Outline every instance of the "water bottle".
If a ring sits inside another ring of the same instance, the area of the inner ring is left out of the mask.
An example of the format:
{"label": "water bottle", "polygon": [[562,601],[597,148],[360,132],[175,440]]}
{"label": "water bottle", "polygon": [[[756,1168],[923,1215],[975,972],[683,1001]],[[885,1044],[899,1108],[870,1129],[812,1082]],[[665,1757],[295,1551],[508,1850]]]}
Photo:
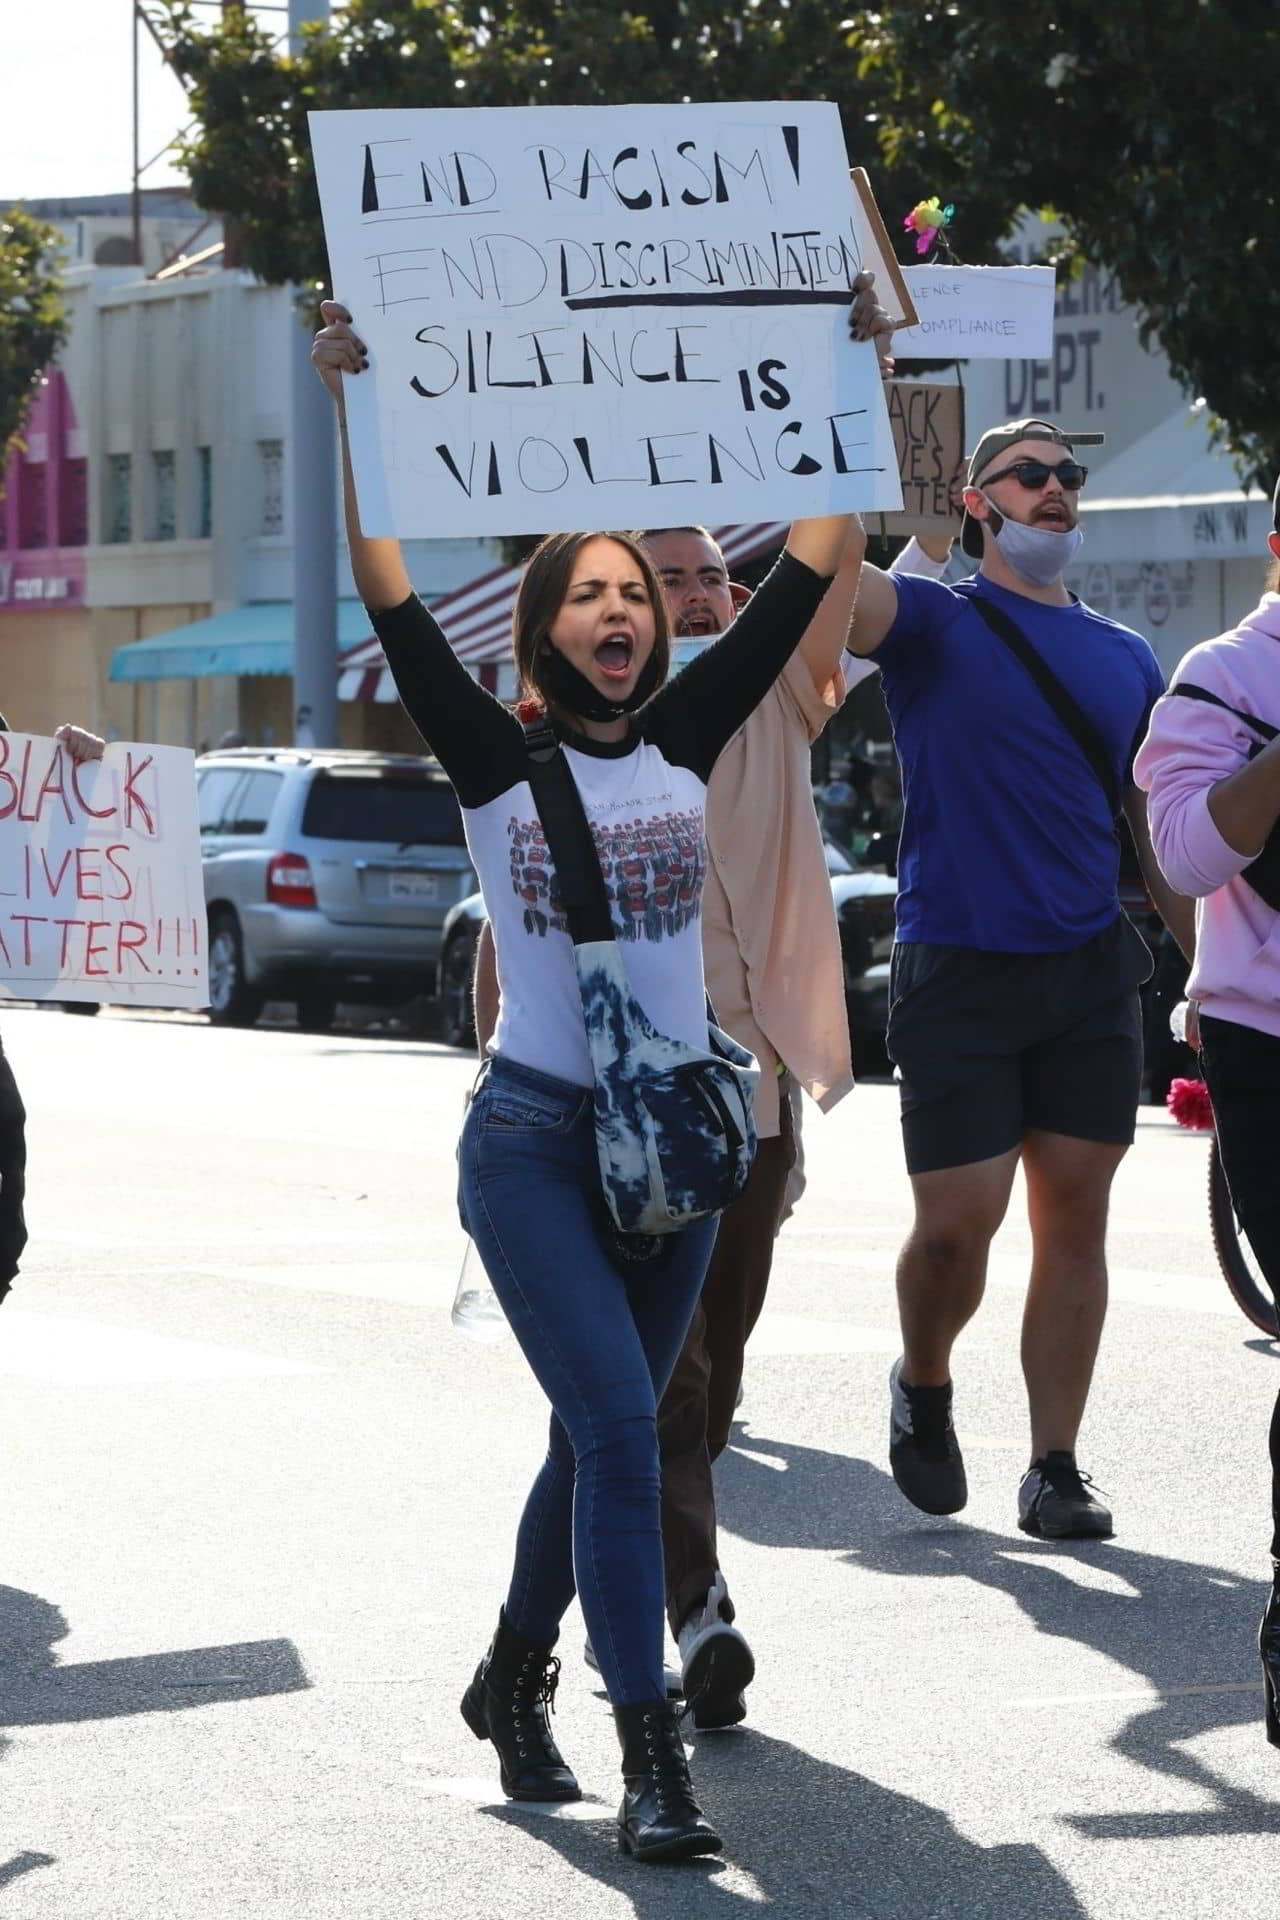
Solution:
{"label": "water bottle", "polygon": [[454,1326],[474,1339],[486,1343],[494,1343],[506,1337],[510,1330],[503,1311],[491,1286],[481,1258],[472,1240],[467,1239],[450,1318]]}

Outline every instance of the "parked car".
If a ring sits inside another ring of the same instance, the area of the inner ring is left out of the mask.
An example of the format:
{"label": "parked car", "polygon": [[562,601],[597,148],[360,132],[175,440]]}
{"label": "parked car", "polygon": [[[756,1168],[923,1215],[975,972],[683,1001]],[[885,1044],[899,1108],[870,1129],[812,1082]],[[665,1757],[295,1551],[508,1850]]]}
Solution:
{"label": "parked car", "polygon": [[[846,998],[856,1068],[864,1073],[884,1070],[884,1027],[887,1023],[889,958],[892,947],[896,882],[890,875],[858,868],[829,840],[825,849],[843,954]],[[445,916],[439,970],[439,999],[443,1038],[451,1045],[470,1048],[475,1042],[472,1002],[472,981],[476,946],[486,917],[482,896],[477,892],[458,902]]]}
{"label": "parked car", "polygon": [[434,991],[445,915],[476,886],[455,795],[437,762],[423,757],[357,751],[241,748],[206,753],[196,763],[205,898],[208,915],[210,1019],[217,1024],[250,1025],[269,999],[294,1000],[300,1025],[311,1032],[329,1029],[338,1001],[393,1006]]}

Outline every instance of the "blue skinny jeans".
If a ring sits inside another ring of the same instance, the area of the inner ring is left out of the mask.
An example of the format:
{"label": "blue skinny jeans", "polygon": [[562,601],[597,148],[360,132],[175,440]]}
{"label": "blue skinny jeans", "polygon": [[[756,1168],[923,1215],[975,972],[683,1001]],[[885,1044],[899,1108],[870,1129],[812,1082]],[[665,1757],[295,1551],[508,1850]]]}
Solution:
{"label": "blue skinny jeans", "polygon": [[538,1644],[551,1645],[576,1590],[610,1700],[618,1705],[663,1699],[664,1580],[656,1410],[687,1333],[715,1240],[714,1218],[671,1235],[655,1262],[628,1268],[610,1248],[596,1158],[591,1093],[580,1087],[497,1057],[489,1063],[467,1115],[460,1144],[460,1199],[467,1223],[516,1338],[552,1406],[548,1451],[527,1499],[519,1528],[505,1615],[516,1631]]}

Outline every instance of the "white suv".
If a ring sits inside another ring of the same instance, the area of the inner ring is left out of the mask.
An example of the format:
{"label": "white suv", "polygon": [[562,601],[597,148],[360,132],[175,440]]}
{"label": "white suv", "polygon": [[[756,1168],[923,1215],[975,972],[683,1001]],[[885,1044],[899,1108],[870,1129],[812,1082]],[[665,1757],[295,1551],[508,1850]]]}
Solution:
{"label": "white suv", "polygon": [[442,925],[447,910],[476,887],[454,793],[436,761],[412,756],[338,750],[238,749],[209,753],[196,761],[201,843],[209,935],[210,1019],[219,1024],[250,1025],[269,999],[295,1000],[300,1025],[313,1032],[328,1029],[339,1001],[394,1005],[434,991]]}

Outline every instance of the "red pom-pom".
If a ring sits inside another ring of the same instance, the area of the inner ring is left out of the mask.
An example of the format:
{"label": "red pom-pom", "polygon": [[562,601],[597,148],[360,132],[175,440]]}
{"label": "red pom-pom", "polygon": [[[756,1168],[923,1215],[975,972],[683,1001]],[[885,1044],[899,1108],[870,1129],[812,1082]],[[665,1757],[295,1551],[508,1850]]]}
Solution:
{"label": "red pom-pom", "polygon": [[1213,1131],[1215,1123],[1209,1090],[1205,1082],[1198,1078],[1176,1078],[1171,1082],[1166,1101],[1167,1107],[1179,1125],[1191,1130]]}
{"label": "red pom-pom", "polygon": [[536,697],[525,697],[518,701],[515,708],[516,716],[522,725],[535,722],[544,717],[545,709],[543,702]]}

